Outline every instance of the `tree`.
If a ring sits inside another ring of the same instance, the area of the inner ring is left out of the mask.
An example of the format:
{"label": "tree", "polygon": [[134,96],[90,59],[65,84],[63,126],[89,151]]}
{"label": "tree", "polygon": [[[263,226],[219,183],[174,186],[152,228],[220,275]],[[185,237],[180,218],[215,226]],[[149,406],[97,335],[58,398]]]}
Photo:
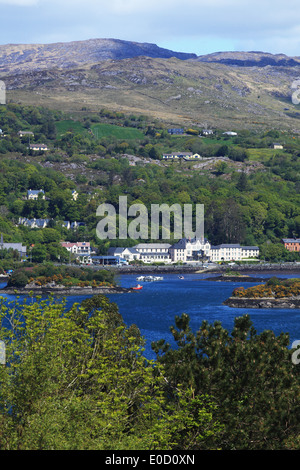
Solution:
{"label": "tree", "polygon": [[291,360],[291,352],[288,348],[289,344],[289,336],[282,333],[277,338],[271,330],[257,334],[248,315],[236,319],[231,334],[221,326],[220,321],[211,325],[205,320],[196,334],[191,331],[188,314],[175,318],[175,326],[171,330],[177,347],[173,349],[169,344],[162,340],[152,344],[159,363],[165,367],[167,379],[175,386],[180,383],[193,388],[195,396],[206,394],[214,398],[216,405],[215,419],[224,424],[223,432],[219,442],[221,449],[284,449],[292,443],[297,446],[300,429],[298,398],[299,388],[299,374]]}
{"label": "tree", "polygon": [[34,246],[31,251],[31,258],[33,262],[41,263],[47,259],[47,251],[46,247],[40,244],[38,244]]}
{"label": "tree", "polygon": [[28,285],[28,277],[25,273],[24,271],[15,271],[9,279],[8,282],[8,286],[21,288],[26,286],[27,283]]}
{"label": "tree", "polygon": [[236,186],[239,191],[246,191],[248,188],[248,180],[247,176],[245,172],[241,172],[238,179],[237,184]]}
{"label": "tree", "polygon": [[0,313],[0,339],[6,346],[6,367],[0,367],[1,390],[0,395],[0,450],[65,450],[146,449],[196,449],[210,445],[212,437],[220,431],[219,424],[212,420],[213,402],[205,396],[193,397],[192,390],[172,389],[166,382],[163,368],[143,358],[143,340],[136,326],[126,327],[115,305],[103,296],[85,301],[82,306],[75,304],[68,311],[63,302],[56,302],[52,299],[18,305],[2,303]]}

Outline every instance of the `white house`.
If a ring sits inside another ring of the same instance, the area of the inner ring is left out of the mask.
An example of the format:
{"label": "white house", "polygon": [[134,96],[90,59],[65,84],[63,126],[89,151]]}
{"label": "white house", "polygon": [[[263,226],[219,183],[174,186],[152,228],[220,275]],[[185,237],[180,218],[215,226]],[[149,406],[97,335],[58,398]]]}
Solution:
{"label": "white house", "polygon": [[68,242],[61,242],[62,247],[66,248],[69,251],[74,254],[79,254],[90,255],[91,253],[91,251],[90,242],[70,242],[66,241]]}
{"label": "white house", "polygon": [[283,145],[279,143],[273,143],[273,148],[276,149],[283,149]]}
{"label": "white house", "polygon": [[33,137],[34,135],[35,134],[31,131],[20,131],[22,130],[18,131],[18,136],[21,137],[27,137],[25,136]]}
{"label": "white house", "polygon": [[91,242],[70,242],[66,241],[68,242],[61,242],[61,246],[66,249],[71,253],[75,255],[77,260],[81,263],[84,264],[91,264],[92,262],[91,254],[92,254],[90,243]]}
{"label": "white house", "polygon": [[114,256],[125,259],[125,260],[130,261],[139,260],[140,258],[140,253],[134,248],[136,247],[110,247],[108,251],[108,255],[113,256]]}
{"label": "white house", "polygon": [[174,152],[172,153],[165,153],[162,158],[166,160],[177,160],[185,157],[192,157],[193,153],[191,152]]}
{"label": "white house", "polygon": [[39,151],[47,151],[48,149],[47,145],[43,144],[39,144],[38,143],[34,144],[30,144],[29,147],[30,150]]}
{"label": "white house", "polygon": [[78,196],[78,192],[76,190],[72,190],[72,198],[75,202],[77,200]]}
{"label": "white house", "polygon": [[37,200],[40,193],[41,195],[42,193],[42,199],[45,199],[45,195],[44,190],[40,189],[41,190],[31,190],[31,189],[27,191],[27,199],[30,200]]}
{"label": "white house", "polygon": [[42,229],[48,226],[50,219],[35,219],[19,218],[18,224],[21,225],[23,225],[33,229],[33,228],[37,228]]}

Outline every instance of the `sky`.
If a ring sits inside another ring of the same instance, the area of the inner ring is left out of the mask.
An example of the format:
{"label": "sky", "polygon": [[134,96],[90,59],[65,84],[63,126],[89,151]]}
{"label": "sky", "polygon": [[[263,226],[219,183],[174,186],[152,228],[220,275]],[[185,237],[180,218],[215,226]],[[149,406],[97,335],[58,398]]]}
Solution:
{"label": "sky", "polygon": [[292,56],[300,56],[300,0],[290,0],[286,2],[279,0],[254,0],[250,1],[238,0],[61,0],[0,0],[0,44],[43,44],[101,38],[110,38],[154,44],[178,52],[187,52],[199,55],[222,51],[261,51],[275,54],[282,53]]}

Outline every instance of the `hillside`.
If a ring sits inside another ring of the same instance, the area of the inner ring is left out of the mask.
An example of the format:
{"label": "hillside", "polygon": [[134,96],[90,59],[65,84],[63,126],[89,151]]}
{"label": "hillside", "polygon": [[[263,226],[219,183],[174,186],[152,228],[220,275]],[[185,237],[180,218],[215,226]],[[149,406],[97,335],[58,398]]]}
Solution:
{"label": "hillside", "polygon": [[297,58],[263,53],[219,53],[198,57],[192,54],[176,53],[151,44],[139,44],[131,42],[106,39],[44,45],[14,45],[0,46],[0,79],[5,80],[8,102],[39,105],[79,113],[83,108],[94,112],[104,107],[127,113],[148,114],[173,126],[188,124],[204,127],[232,129],[250,128],[257,129],[274,127],[299,132],[300,107],[292,103],[292,84],[300,74],[300,63]]}
{"label": "hillside", "polygon": [[235,52],[218,52],[206,55],[199,56],[196,60],[203,62],[216,63],[220,63],[233,66],[251,67],[284,66],[291,67],[300,65],[300,57],[289,57],[284,54],[272,54],[264,52],[257,51],[245,52]]}

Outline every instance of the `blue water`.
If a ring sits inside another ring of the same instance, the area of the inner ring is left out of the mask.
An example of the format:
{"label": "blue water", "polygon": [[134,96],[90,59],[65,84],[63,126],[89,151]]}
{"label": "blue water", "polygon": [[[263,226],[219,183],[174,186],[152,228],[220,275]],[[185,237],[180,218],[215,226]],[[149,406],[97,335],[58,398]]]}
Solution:
{"label": "blue water", "polygon": [[[164,339],[174,345],[172,336],[170,332],[170,326],[174,325],[175,316],[184,313],[188,314],[190,318],[190,325],[193,331],[197,331],[204,319],[213,324],[216,320],[221,322],[222,326],[231,332],[234,325],[234,319],[248,313],[251,318],[254,328],[260,333],[265,330],[272,330],[277,335],[283,332],[290,334],[290,343],[296,340],[300,340],[300,309],[237,309],[222,305],[236,287],[242,286],[246,287],[255,285],[255,283],[202,281],[209,276],[202,274],[185,274],[183,279],[179,279],[177,274],[164,274],[162,281],[142,283],[143,290],[127,294],[116,294],[108,296],[111,301],[116,302],[126,325],[136,324],[146,340],[145,356],[150,359],[156,359],[151,347],[151,342]],[[118,281],[122,287],[131,287],[137,284],[136,275],[121,275]],[[85,297],[81,296],[67,297],[67,306],[77,302],[81,302]],[[278,277],[297,277],[294,275],[278,275]],[[6,296],[13,300],[15,296]]]}
{"label": "blue water", "polygon": [[[154,359],[154,354],[151,349],[151,342],[162,338],[174,345],[173,338],[169,330],[171,326],[175,324],[174,317],[183,313],[189,314],[191,328],[196,333],[204,319],[213,324],[216,320],[221,322],[223,327],[231,332],[234,325],[234,319],[248,313],[258,334],[265,330],[272,330],[277,335],[283,332],[290,334],[291,343],[295,340],[300,340],[300,309],[250,309],[232,308],[222,304],[228,298],[236,287],[242,286],[246,288],[255,285],[255,283],[202,281],[209,276],[198,274],[186,274],[182,281],[176,274],[163,275],[163,281],[151,282],[144,282],[142,290],[133,294],[123,295],[110,295],[110,299],[118,304],[120,312],[128,325],[134,323],[138,326],[142,334],[147,340],[145,355]],[[120,283],[123,287],[130,287],[136,284],[136,275],[121,276]],[[284,276],[278,275],[278,277],[294,277],[296,276]]]}

